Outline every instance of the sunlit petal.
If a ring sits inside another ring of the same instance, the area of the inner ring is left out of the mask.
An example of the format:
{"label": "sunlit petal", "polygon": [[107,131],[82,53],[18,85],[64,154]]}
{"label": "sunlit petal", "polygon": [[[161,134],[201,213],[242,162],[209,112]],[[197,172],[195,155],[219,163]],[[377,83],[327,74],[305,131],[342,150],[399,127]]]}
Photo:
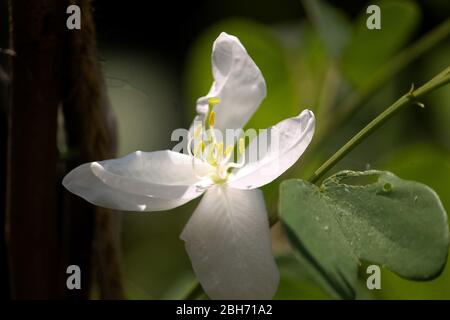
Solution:
{"label": "sunlit petal", "polygon": [[216,186],[208,190],[182,232],[181,237],[185,242],[185,246],[191,260],[195,272],[206,293],[213,299],[271,299],[278,288],[279,274],[271,250],[271,244],[267,213],[261,190],[241,190],[228,188],[224,186]]}
{"label": "sunlit petal", "polygon": [[212,68],[214,81],[210,90],[206,96],[199,99],[197,103],[197,111],[200,115],[204,115],[208,109],[208,99],[211,97],[216,97],[220,99],[220,103],[215,107],[216,117],[215,127],[220,130],[229,129],[239,129],[244,126],[266,96],[266,84],[261,72],[238,39],[235,37],[222,32],[214,42],[212,56]]}
{"label": "sunlit petal", "polygon": [[190,156],[170,151],[144,152],[137,151],[122,158],[84,164],[71,171],[63,180],[63,184],[68,190],[97,205],[119,210],[146,211],[167,210],[183,204],[192,199],[201,195],[208,183],[198,177],[207,174],[211,169],[209,165],[196,160],[194,168]]}
{"label": "sunlit petal", "polygon": [[[304,110],[301,114],[296,117],[283,120],[269,130],[269,135],[273,138],[267,142],[270,144],[265,149],[258,148],[260,137],[251,142],[246,151],[246,158],[248,163],[242,168],[235,171],[230,179],[229,186],[241,189],[254,189],[269,183],[278,177],[293,165],[301,156],[311,141],[314,134],[315,126],[315,118],[313,113],[309,110]],[[261,152],[262,149],[263,153],[256,157],[255,152]],[[256,160],[251,161],[252,157]]]}

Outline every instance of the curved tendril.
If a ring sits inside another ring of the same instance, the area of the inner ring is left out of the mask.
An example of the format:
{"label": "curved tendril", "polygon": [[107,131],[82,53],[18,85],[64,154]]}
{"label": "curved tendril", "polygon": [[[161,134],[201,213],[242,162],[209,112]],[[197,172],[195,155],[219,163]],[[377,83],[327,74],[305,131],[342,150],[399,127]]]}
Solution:
{"label": "curved tendril", "polygon": [[245,152],[245,141],[243,137],[239,139],[238,144],[238,151],[241,156],[240,161],[241,162],[231,162],[227,164],[225,168],[226,168],[227,172],[229,168],[241,168],[245,165],[246,161]]}
{"label": "curved tendril", "polygon": [[223,157],[221,162],[220,163],[221,167],[222,166],[229,162],[234,153],[233,150],[234,149],[233,146],[228,146],[225,151],[225,157]]}
{"label": "curved tendril", "polygon": [[246,162],[245,161],[245,157],[244,155],[241,159],[241,161],[239,163],[231,162],[227,164],[225,168],[226,168],[226,170],[230,169],[231,168],[240,168],[244,167]]}

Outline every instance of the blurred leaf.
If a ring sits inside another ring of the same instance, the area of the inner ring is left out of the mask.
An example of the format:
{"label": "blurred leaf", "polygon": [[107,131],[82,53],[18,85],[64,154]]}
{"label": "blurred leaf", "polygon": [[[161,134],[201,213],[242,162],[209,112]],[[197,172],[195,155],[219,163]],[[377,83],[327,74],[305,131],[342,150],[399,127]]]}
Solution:
{"label": "blurred leaf", "polygon": [[321,299],[330,299],[329,295],[324,292],[322,288],[317,285],[311,278],[307,272],[293,255],[289,254],[285,254],[277,257],[276,260],[280,273],[280,282],[279,287],[274,299],[281,300],[307,300],[312,299],[316,300]]}
{"label": "blurred leaf", "polygon": [[185,298],[198,284],[198,282],[192,272],[187,273],[183,273],[175,276],[176,280],[174,284],[167,289],[164,293],[161,298],[164,300],[180,300]]}
{"label": "blurred leaf", "polygon": [[338,57],[345,46],[348,40],[351,27],[344,13],[340,10],[330,5],[326,1],[318,0],[303,0],[303,4],[319,33],[329,54],[334,57]]}
{"label": "blurred leaf", "polygon": [[102,55],[106,60],[103,66],[108,87],[108,93],[117,121],[119,137],[119,146],[118,155],[121,156],[137,150],[143,150],[148,151],[164,149],[170,146],[170,135],[173,129],[179,126],[181,120],[173,102],[176,92],[174,76],[173,72],[160,60],[131,49],[115,50],[102,50]]}
{"label": "blurred leaf", "polygon": [[434,146],[421,143],[423,144],[415,144],[406,148],[399,149],[390,156],[385,162],[385,167],[408,179],[413,179],[422,183],[425,183],[434,189],[438,194],[443,203],[445,208],[450,209],[450,188],[448,188],[450,179],[450,155],[449,153]]}
{"label": "blurred leaf", "polygon": [[[333,298],[319,284],[320,282],[317,278],[317,273],[310,269],[310,265],[306,261],[302,261],[299,255],[285,254],[277,257],[276,259],[280,272],[280,282],[279,287],[274,299],[279,300],[327,300]],[[355,288],[356,292],[356,299],[366,300],[373,299],[372,295],[366,287],[359,280]]]}
{"label": "blurred leaf", "polygon": [[[425,105],[429,106],[428,111],[432,117],[433,130],[435,131],[437,140],[445,146],[450,151],[450,90],[446,89],[441,89],[432,92],[428,95],[425,101]],[[450,47],[450,42],[448,42],[438,47],[426,58],[418,71],[425,79],[430,77],[430,75],[435,74],[449,65]]]}
{"label": "blurred leaf", "polygon": [[[187,221],[196,207],[200,199],[196,199],[180,207],[167,211],[148,214],[130,213],[123,215],[123,237],[124,271],[127,287],[127,296],[131,299],[158,299],[167,295],[176,294],[175,290],[181,294],[185,293],[186,288],[190,285],[189,281],[194,278],[190,261],[185,251],[184,244],[179,237]],[[186,283],[179,279],[182,274],[185,278]],[[173,292],[166,292],[170,288]]]}
{"label": "blurred leaf", "polygon": [[211,58],[211,53],[213,42],[222,31],[237,36],[262,72],[267,84],[267,96],[258,110],[248,123],[247,127],[258,129],[271,126],[284,119],[298,114],[300,109],[296,102],[294,86],[292,82],[286,57],[279,39],[266,27],[253,21],[241,19],[230,19],[218,23],[203,32],[193,46],[188,59],[186,74],[187,102],[187,117],[189,122],[194,117],[196,100],[208,92],[212,83]]}
{"label": "blurred leaf", "polygon": [[385,0],[374,4],[380,5],[381,13],[381,30],[369,30],[366,26],[366,20],[370,15],[366,13],[365,8],[356,21],[355,31],[343,55],[342,67],[344,73],[354,86],[361,87],[369,80],[371,75],[380,67],[407,42],[418,23],[420,18],[420,11],[414,2],[405,0]]}
{"label": "blurred leaf", "polygon": [[291,34],[291,37],[283,43],[286,49],[290,75],[295,87],[295,91],[296,105],[302,109],[307,108],[316,113],[319,99],[322,89],[324,80],[329,63],[329,59],[323,42],[317,30],[307,21],[288,31],[284,30],[285,33]]}
{"label": "blurred leaf", "polygon": [[[449,237],[445,210],[435,192],[427,186],[416,182],[403,180],[389,172],[372,170],[363,172],[343,171],[325,180],[320,188],[306,181],[300,180],[288,180],[282,183],[280,195],[280,212],[283,225],[291,243],[303,260],[307,261],[316,271],[320,283],[329,291],[342,298],[354,298],[357,284],[357,270],[360,260],[369,261],[382,265],[403,277],[416,280],[427,280],[436,276],[441,272],[447,257]],[[369,183],[365,181],[374,179],[377,180]],[[349,182],[360,184],[344,184]]]}

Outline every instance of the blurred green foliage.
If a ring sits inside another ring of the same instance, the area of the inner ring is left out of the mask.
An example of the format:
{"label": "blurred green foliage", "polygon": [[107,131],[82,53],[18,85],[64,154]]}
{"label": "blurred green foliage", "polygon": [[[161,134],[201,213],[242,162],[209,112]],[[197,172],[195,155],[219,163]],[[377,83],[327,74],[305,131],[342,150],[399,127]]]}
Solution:
{"label": "blurred green foliage", "polygon": [[[238,36],[263,73],[267,83],[267,97],[246,127],[266,128],[307,108],[312,109],[317,115],[316,137],[324,136],[321,141],[315,141],[298,165],[277,181],[264,188],[267,205],[271,214],[276,213],[279,182],[286,177],[304,178],[372,118],[408,90],[411,83],[422,83],[449,63],[450,47],[441,43],[395,76],[384,81],[381,87],[357,108],[355,115],[329,133],[327,123],[334,120],[345,98],[358,93],[387,62],[424,33],[421,11],[413,0],[379,1],[382,11],[382,31],[367,31],[365,21],[367,4],[361,3],[359,16],[351,20],[345,12],[324,1],[303,1],[308,16],[279,23],[264,24],[249,17],[238,17],[217,21],[201,33],[187,54],[184,82],[184,100],[158,64],[138,70],[154,80],[135,79],[148,98],[158,96],[158,100],[149,100],[151,112],[141,107],[133,107],[140,95],[134,92],[130,93],[123,110],[119,110],[119,121],[126,130],[120,131],[123,150],[131,151],[136,148],[148,151],[170,146],[170,131],[182,123],[188,125],[194,116],[196,99],[206,94],[212,82],[210,55],[213,41],[221,31]],[[426,110],[411,109],[399,115],[345,158],[336,169],[365,169],[367,164],[377,169],[391,171],[402,178],[425,183],[438,192],[446,208],[450,211],[450,122],[450,90],[446,88],[435,92],[424,100]],[[124,215],[124,251],[127,290],[130,298],[182,298],[192,285],[194,277],[179,234],[196,205],[196,201],[170,212]],[[442,275],[431,282],[411,282],[383,270],[381,290],[368,293],[364,288],[357,296],[361,298],[398,299],[425,298],[450,299],[450,264]],[[280,285],[276,299],[330,299],[292,257],[284,237],[279,235],[273,238],[281,274]],[[116,64],[128,64],[125,59],[110,61],[109,76],[117,76],[121,69]],[[123,88],[115,89],[112,95],[114,105],[123,105]],[[135,75],[131,69],[119,76],[128,80]],[[439,11],[439,2],[433,3],[433,10]],[[135,146],[137,141],[148,141],[142,146]],[[159,94],[162,87],[168,93],[163,95]]]}
{"label": "blurred green foliage", "polygon": [[383,1],[374,3],[380,5],[382,26],[381,30],[369,30],[366,26],[366,20],[368,15],[364,12],[357,18],[352,36],[343,54],[343,62],[342,64],[343,72],[353,85],[357,87],[362,86],[370,79],[370,75],[372,74],[392,57],[409,39],[416,28],[420,20],[420,10],[413,2],[405,0],[397,0],[393,1]]}

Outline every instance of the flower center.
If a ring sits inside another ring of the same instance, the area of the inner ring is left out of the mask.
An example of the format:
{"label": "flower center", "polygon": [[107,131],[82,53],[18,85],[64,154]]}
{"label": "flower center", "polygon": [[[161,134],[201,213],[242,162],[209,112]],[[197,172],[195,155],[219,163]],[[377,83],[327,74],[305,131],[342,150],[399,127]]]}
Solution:
{"label": "flower center", "polygon": [[194,130],[193,135],[189,137],[187,149],[192,158],[192,164],[195,171],[195,159],[199,159],[207,163],[215,168],[214,172],[206,175],[207,176],[199,176],[199,178],[210,178],[213,183],[218,184],[222,184],[226,182],[230,174],[230,168],[241,168],[245,163],[245,143],[244,138],[241,137],[238,142],[237,149],[240,158],[239,162],[233,162],[234,158],[234,145],[228,145],[225,149],[223,141],[217,141],[214,125],[215,125],[216,115],[214,108],[216,105],[220,104],[220,98],[213,97],[208,99],[208,110],[202,123],[197,124]]}

